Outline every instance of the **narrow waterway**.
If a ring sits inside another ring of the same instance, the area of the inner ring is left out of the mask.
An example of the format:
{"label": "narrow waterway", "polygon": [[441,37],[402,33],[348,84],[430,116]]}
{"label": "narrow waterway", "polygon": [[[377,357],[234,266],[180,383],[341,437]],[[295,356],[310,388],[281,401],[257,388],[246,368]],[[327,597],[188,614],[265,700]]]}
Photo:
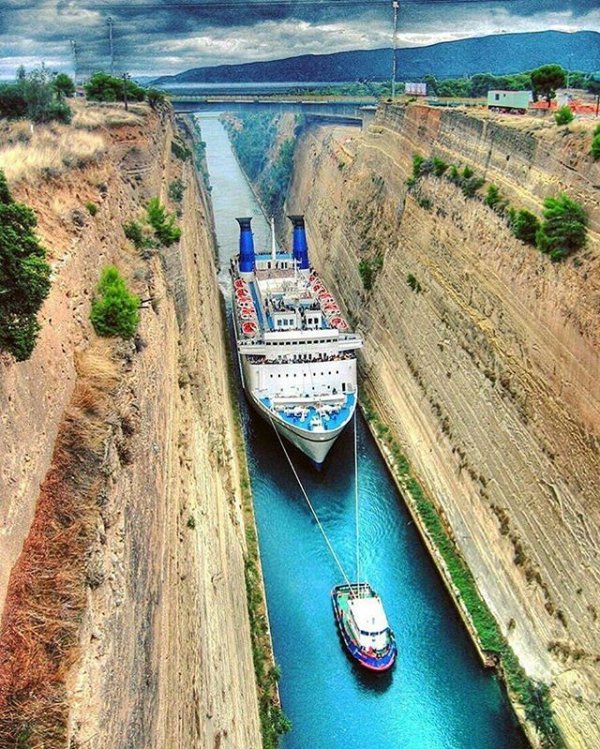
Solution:
{"label": "narrow waterway", "polygon": [[[373,676],[355,667],[345,655],[337,633],[330,601],[331,587],[342,581],[303,499],[273,431],[249,410],[244,400],[243,409],[260,546],[276,658],[281,667],[280,691],[284,708],[294,727],[281,743],[284,749],[522,749],[526,746],[495,676],[483,670],[453,605],[411,521],[362,418],[357,418],[359,461],[361,560],[363,574],[381,595],[398,642],[399,658],[391,674]],[[238,231],[235,216],[252,215],[257,246],[267,246],[269,229],[232,153],[226,133],[215,116],[199,117],[205,141],[221,262],[226,271],[228,258],[237,251]],[[354,505],[353,434],[349,428],[336,443],[323,470],[317,473],[297,451],[290,451],[306,488],[344,566],[354,576]],[[223,271],[220,278],[226,291],[229,280]]]}

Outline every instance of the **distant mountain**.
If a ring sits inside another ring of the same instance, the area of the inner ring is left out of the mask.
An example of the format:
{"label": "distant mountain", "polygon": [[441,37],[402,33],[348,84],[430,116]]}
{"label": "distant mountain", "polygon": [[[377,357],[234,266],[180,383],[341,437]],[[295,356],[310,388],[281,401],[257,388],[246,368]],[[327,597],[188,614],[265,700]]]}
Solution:
{"label": "distant mountain", "polygon": [[[464,76],[480,72],[507,74],[531,69],[547,63],[558,63],[569,69],[592,72],[598,69],[600,57],[600,33],[589,31],[570,33],[549,31],[531,33],[495,35],[441,43],[425,47],[397,49],[398,80],[417,79],[427,74],[432,74],[439,78]],[[196,68],[171,76],[164,76],[154,80],[155,85],[202,83],[311,81],[318,82],[342,82],[360,79],[385,80],[391,76],[391,48],[371,50],[361,50],[323,55],[307,55],[272,61]]]}

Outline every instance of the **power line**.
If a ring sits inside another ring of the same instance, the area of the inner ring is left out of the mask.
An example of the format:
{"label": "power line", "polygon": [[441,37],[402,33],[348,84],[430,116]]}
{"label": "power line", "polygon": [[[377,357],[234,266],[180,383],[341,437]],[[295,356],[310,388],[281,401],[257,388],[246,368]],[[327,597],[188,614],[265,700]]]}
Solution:
{"label": "power line", "polygon": [[[94,8],[110,8],[131,10],[140,9],[215,9],[244,8],[255,7],[272,8],[288,6],[293,9],[299,6],[310,6],[330,10],[338,6],[373,7],[383,7],[389,5],[389,0],[330,0],[326,2],[322,0],[207,0],[207,2],[146,2],[138,3],[104,2],[100,1],[93,4]],[[497,4],[499,0],[403,0],[404,4],[413,6],[430,7],[437,5],[472,5]],[[31,12],[31,4],[0,8],[0,14],[11,12],[26,11]],[[525,0],[501,0],[502,4],[521,3]]]}

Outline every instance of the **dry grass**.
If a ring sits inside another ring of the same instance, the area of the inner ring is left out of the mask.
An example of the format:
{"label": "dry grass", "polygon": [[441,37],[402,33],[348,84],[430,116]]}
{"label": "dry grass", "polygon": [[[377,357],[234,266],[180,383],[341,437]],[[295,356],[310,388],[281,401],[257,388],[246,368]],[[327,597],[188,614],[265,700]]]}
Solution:
{"label": "dry grass", "polygon": [[21,140],[11,143],[3,139],[6,144],[0,148],[0,169],[4,170],[9,183],[15,183],[25,179],[37,179],[40,175],[57,176],[67,169],[82,166],[98,159],[106,150],[105,140],[100,134],[77,130],[65,125],[39,126],[34,129],[33,133],[29,132],[29,139],[25,141],[26,133],[21,124]]}
{"label": "dry grass", "polygon": [[140,104],[130,105],[129,110],[125,111],[123,105],[115,104],[89,103],[79,102],[73,107],[74,115],[72,123],[75,128],[88,130],[92,130],[104,127],[114,127],[143,124],[148,112],[147,106]]}
{"label": "dry grass", "polygon": [[67,672],[77,660],[79,649],[79,628],[86,604],[87,559],[95,538],[99,509],[99,496],[107,479],[103,474],[104,444],[111,431],[106,416],[114,406],[111,391],[118,382],[118,366],[103,341],[101,348],[79,357],[80,376],[57,438],[51,467],[42,485],[34,520],[22,553],[11,575],[0,635],[0,747],[63,749],[66,744],[68,709],[65,681]]}

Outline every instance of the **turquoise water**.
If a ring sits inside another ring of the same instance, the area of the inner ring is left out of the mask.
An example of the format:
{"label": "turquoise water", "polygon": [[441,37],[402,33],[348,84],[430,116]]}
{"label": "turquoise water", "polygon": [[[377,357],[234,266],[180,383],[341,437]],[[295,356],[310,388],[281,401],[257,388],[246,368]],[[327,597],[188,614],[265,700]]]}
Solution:
{"label": "turquoise water", "polygon": [[[294,727],[281,744],[286,749],[523,749],[527,746],[513,718],[502,691],[492,674],[482,669],[461,622],[419,538],[362,418],[357,419],[359,462],[361,565],[364,576],[382,597],[391,624],[396,634],[400,656],[389,674],[375,675],[363,672],[346,657],[337,634],[330,601],[330,589],[342,579],[307,508],[273,431],[253,413],[249,413],[244,402],[245,424],[262,561],[276,658],[282,669],[280,688],[283,706]],[[316,472],[298,452],[290,448],[292,458],[339,557],[351,576],[355,575],[353,455],[353,436],[351,427],[339,438],[321,472]],[[268,243],[268,228],[234,158],[225,133],[215,117],[200,117],[207,153],[220,254],[225,271],[228,257],[237,250],[238,233],[235,215],[253,215],[257,244]],[[220,273],[224,290],[229,283],[226,273]]]}

